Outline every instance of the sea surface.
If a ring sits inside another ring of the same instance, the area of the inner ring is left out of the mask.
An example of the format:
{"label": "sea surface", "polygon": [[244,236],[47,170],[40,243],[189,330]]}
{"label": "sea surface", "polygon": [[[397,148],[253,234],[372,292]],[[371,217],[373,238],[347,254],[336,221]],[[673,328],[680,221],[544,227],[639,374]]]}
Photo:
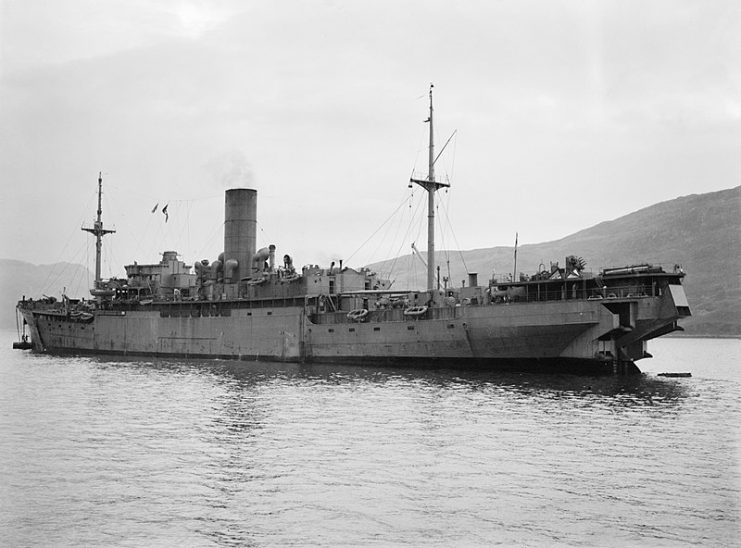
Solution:
{"label": "sea surface", "polygon": [[[403,546],[739,546],[741,538],[741,340],[661,339],[649,347],[655,358],[640,363],[645,375],[627,379],[456,371],[314,366],[246,362],[46,356],[10,349],[14,333],[4,332],[0,352],[0,544],[4,546]],[[693,373],[691,378],[659,378],[663,371]]]}

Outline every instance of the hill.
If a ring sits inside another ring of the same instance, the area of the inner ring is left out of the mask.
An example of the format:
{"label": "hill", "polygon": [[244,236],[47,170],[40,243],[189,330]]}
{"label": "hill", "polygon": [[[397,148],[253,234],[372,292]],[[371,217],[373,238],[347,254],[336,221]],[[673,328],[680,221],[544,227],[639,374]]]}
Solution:
{"label": "hill", "polygon": [[[710,193],[685,196],[650,206],[614,220],[604,222],[556,241],[518,246],[517,271],[533,274],[542,262],[547,268],[552,260],[563,262],[566,255],[579,255],[587,261],[587,270],[597,271],[601,268],[647,262],[671,267],[679,263],[686,272],[685,287],[694,316],[682,322],[687,334],[711,336],[741,336],[741,187]],[[442,275],[447,274],[446,258],[450,258],[450,273],[455,286],[467,277],[465,272],[478,272],[482,285],[495,271],[500,275],[513,270],[513,247],[496,247],[466,251],[439,251],[438,258]],[[393,261],[386,261],[369,265],[371,269],[391,274],[395,287],[422,287],[425,283],[424,268],[419,260],[408,255]]]}
{"label": "hill", "polygon": [[15,328],[15,305],[23,296],[37,298],[44,294],[52,295],[58,298],[66,287],[67,296],[72,298],[89,297],[88,288],[92,283],[94,276],[82,265],[61,262],[49,265],[34,265],[30,263],[8,259],[0,259],[0,328]]}

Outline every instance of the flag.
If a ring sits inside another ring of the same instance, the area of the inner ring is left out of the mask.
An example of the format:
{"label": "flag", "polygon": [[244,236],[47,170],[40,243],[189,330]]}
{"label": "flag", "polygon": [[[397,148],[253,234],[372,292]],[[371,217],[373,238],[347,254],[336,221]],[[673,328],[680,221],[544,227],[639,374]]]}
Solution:
{"label": "flag", "polygon": [[151,213],[152,213],[156,212],[157,208],[158,210],[159,204],[158,202],[153,208],[151,211]]}
{"label": "flag", "polygon": [[518,234],[516,231],[515,247],[516,249],[518,245]]}
{"label": "flag", "polygon": [[167,211],[169,204],[167,204],[162,208],[162,212],[165,216],[165,221],[167,222],[169,219],[169,215]]}

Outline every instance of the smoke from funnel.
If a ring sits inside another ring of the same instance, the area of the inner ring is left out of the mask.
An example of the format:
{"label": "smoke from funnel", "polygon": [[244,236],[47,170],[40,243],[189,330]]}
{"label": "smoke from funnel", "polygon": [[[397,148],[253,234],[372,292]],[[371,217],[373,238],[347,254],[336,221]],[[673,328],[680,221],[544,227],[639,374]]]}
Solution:
{"label": "smoke from funnel", "polygon": [[239,151],[232,151],[213,158],[206,163],[206,170],[210,175],[211,180],[221,188],[256,188],[256,179],[251,167],[244,153]]}

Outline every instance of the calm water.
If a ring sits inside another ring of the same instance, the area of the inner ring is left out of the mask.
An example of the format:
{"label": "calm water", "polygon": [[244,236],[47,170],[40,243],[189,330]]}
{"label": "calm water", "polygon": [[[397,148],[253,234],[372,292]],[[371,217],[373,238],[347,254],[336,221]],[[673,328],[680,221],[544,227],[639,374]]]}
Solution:
{"label": "calm water", "polygon": [[[0,354],[0,542],[9,546],[228,546],[378,545],[449,546],[734,546],[741,537],[741,340],[657,340],[650,348],[656,358],[641,365],[648,374],[639,378],[603,378],[305,366],[250,363],[50,357],[10,350],[11,333],[5,333]],[[672,379],[655,376],[660,371],[691,371],[694,377]]]}

